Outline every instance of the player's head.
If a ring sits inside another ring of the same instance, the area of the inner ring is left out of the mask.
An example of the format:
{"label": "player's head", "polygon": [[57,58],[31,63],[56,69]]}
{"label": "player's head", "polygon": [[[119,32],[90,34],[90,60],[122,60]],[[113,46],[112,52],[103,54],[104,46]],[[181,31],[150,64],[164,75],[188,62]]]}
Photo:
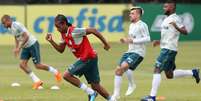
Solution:
{"label": "player's head", "polygon": [[144,11],[143,10],[141,7],[132,7],[130,10],[130,14],[129,14],[131,22],[133,22],[138,21],[143,14]]}
{"label": "player's head", "polygon": [[163,7],[164,11],[165,16],[166,15],[169,15],[173,13],[175,13],[176,7],[176,2],[172,0],[169,0],[165,2]]}
{"label": "player's head", "polygon": [[3,15],[1,19],[1,22],[5,28],[7,28],[11,27],[12,23],[12,20],[10,16],[8,15]]}
{"label": "player's head", "polygon": [[62,33],[63,33],[67,32],[67,28],[70,26],[72,26],[72,24],[70,24],[65,16],[61,14],[58,14],[55,18],[55,25],[58,31]]}

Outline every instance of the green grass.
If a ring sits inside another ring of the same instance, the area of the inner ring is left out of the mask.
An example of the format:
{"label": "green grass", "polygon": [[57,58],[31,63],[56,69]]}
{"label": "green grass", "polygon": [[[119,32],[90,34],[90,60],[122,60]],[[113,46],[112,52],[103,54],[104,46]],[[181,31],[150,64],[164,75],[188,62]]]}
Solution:
{"label": "green grass", "polygon": [[[32,83],[31,79],[25,73],[20,70],[18,65],[19,59],[14,58],[12,51],[13,46],[1,45],[0,48],[0,99],[3,99],[5,101],[87,101],[87,95],[81,90],[77,88],[72,86],[68,83],[63,80],[60,86],[62,90],[55,91],[48,89],[55,84],[53,75],[48,72],[37,70],[33,67],[32,61],[29,62],[29,65],[34,71],[44,82],[44,89],[39,91],[31,89]],[[137,70],[134,71],[134,76],[137,87],[135,91],[131,96],[125,97],[124,94],[127,89],[127,80],[124,76],[123,80],[121,92],[121,97],[120,101],[139,101],[141,97],[149,94],[151,87],[152,75],[153,67],[155,60],[159,54],[160,48],[152,48],[150,44],[148,44],[146,56],[144,60],[140,65]],[[167,97],[165,101],[201,101],[201,84],[196,84],[193,78],[189,77],[173,80],[167,80],[163,73],[163,79],[159,90],[158,95]],[[101,78],[101,83],[109,92],[111,94],[113,90],[113,85],[114,71],[119,60],[123,52],[127,50],[127,46],[119,43],[111,43],[112,49],[108,52],[104,50],[100,44],[92,44],[97,51],[99,56],[99,67]],[[179,45],[179,51],[176,62],[177,64],[177,68],[184,69],[190,69],[196,66],[201,66],[201,60],[200,62],[201,52],[201,41],[195,42],[181,42]],[[75,59],[67,48],[64,54],[57,53],[50,45],[41,45],[41,53],[42,61],[47,64],[51,65],[57,68],[61,71],[64,72],[68,65],[74,63]],[[14,82],[19,82],[22,86],[14,88],[9,85]],[[100,96],[98,96],[96,101],[106,101]],[[82,76],[81,80],[86,83],[85,79]]]}

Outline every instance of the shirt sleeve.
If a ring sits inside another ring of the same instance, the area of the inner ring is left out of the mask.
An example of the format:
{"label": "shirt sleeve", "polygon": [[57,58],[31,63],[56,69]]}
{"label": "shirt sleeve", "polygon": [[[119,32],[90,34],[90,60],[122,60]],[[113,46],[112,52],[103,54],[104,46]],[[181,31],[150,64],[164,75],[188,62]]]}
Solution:
{"label": "shirt sleeve", "polygon": [[26,28],[24,27],[25,26],[20,23],[16,22],[14,24],[14,28],[17,29],[18,33],[21,34],[25,32],[27,32]]}
{"label": "shirt sleeve", "polygon": [[175,22],[178,27],[180,28],[184,27],[183,22],[182,24],[182,19],[179,17],[177,17]]}
{"label": "shirt sleeve", "polygon": [[146,24],[142,24],[140,27],[141,37],[139,38],[135,38],[133,39],[133,43],[139,44],[144,43],[150,42],[151,39],[150,38],[148,27]]}
{"label": "shirt sleeve", "polygon": [[72,33],[72,36],[75,37],[82,37],[86,35],[86,28],[75,28]]}

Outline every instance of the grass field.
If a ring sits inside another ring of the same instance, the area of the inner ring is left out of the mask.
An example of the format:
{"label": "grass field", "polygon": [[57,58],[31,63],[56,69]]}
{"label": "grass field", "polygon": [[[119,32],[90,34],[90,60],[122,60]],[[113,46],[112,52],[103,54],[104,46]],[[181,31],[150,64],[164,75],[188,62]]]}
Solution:
{"label": "grass field", "polygon": [[[14,58],[12,51],[13,46],[8,45],[2,46],[1,44],[0,49],[0,99],[3,99],[3,101],[87,101],[87,96],[84,92],[79,89],[72,86],[68,83],[63,80],[61,84],[60,83],[61,90],[56,91],[50,90],[50,87],[55,84],[53,75],[48,72],[36,70],[33,66],[31,61],[29,62],[30,66],[34,71],[44,82],[44,90],[31,90],[32,83],[31,79],[25,73],[20,70],[18,65],[19,59]],[[152,48],[150,44],[148,44],[147,53],[145,59],[134,73],[134,76],[137,87],[135,91],[131,96],[125,97],[124,94],[127,89],[127,80],[124,76],[123,80],[121,94],[121,99],[118,101],[139,101],[141,97],[149,94],[151,87],[152,75],[153,67],[156,58],[159,54],[159,48]],[[188,77],[180,79],[172,80],[167,80],[163,73],[163,80],[159,90],[158,95],[166,97],[165,101],[201,101],[201,84],[196,84],[192,77]],[[99,55],[99,66],[101,78],[101,83],[111,94],[113,90],[113,85],[114,71],[120,57],[123,52],[127,50],[127,46],[119,43],[111,43],[112,49],[108,52],[103,49],[100,44],[93,44]],[[201,66],[201,60],[200,62],[201,52],[201,41],[195,42],[180,42],[179,52],[177,56],[177,68],[184,69],[190,69],[196,66]],[[41,45],[41,49],[42,61],[47,64],[51,65],[57,68],[61,71],[64,72],[67,66],[74,62],[76,60],[69,51],[70,50],[66,50],[64,54],[60,54],[55,51],[50,45]],[[16,82],[21,83],[21,87],[17,87],[15,88],[11,87],[11,83]],[[106,101],[100,96],[98,96],[96,101]],[[86,82],[82,76],[81,81]]]}

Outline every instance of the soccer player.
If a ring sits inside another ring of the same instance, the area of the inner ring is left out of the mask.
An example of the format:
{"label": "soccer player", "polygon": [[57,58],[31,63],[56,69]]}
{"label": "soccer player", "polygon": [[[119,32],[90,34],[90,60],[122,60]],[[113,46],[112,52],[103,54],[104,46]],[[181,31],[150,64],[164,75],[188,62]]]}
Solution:
{"label": "soccer player", "polygon": [[[106,42],[105,38],[94,28],[77,28],[73,26],[70,24],[65,16],[61,14],[58,14],[55,19],[55,25],[61,36],[61,41],[58,45],[54,40],[53,41],[52,34],[47,34],[46,39],[46,40],[50,42],[51,44],[58,52],[63,53],[65,49],[66,46],[70,49],[77,59],[77,60],[74,64],[70,65],[68,69],[65,72],[63,77],[66,81],[79,88],[86,92],[89,96],[89,101],[94,101],[97,95],[96,91],[97,92],[105,98],[106,100],[111,101],[111,98],[109,94],[100,84],[100,79],[98,67],[98,58],[97,54],[93,48],[92,47],[87,37],[87,35],[93,34],[94,35],[98,38],[100,39],[104,46],[105,51],[110,49],[110,45]],[[84,75],[88,83],[91,85],[92,89],[86,85],[87,84],[81,82],[76,76],[82,77],[80,76]]]}
{"label": "soccer player", "polygon": [[122,38],[120,39],[121,43],[126,44],[128,44],[128,48],[129,47],[127,52],[125,52],[120,60],[120,62],[116,69],[115,73],[114,84],[114,92],[112,98],[112,99],[116,100],[120,98],[120,89],[122,80],[122,76],[124,72],[126,72],[129,83],[128,85],[128,89],[125,95],[129,95],[133,92],[136,87],[136,86],[133,79],[133,72],[142,61],[145,55],[145,44],[148,42],[150,42],[150,37],[148,27],[146,23],[141,20],[141,16],[143,15],[143,9],[140,7],[134,7],[130,9],[130,15],[129,13],[131,23],[129,29],[128,37]]}
{"label": "soccer player", "polygon": [[176,9],[176,3],[172,1],[167,1],[164,5],[164,7],[163,7],[165,15],[167,15],[167,16],[164,20],[161,25],[161,40],[159,41],[160,40],[153,41],[153,45],[154,47],[160,45],[161,49],[161,52],[159,56],[156,61],[153,77],[152,84],[152,88],[149,96],[147,96],[141,99],[141,101],[156,101],[156,97],[157,91],[159,87],[161,80],[161,72],[164,71],[166,76],[169,79],[173,79],[188,76],[193,76],[195,79],[196,83],[199,83],[200,81],[199,73],[199,69],[186,70],[176,69],[175,60],[178,49],[177,50],[178,44],[178,42],[180,33],[184,35],[187,35],[188,33],[185,27],[182,23],[182,22],[181,18],[177,15],[175,11]]}
{"label": "soccer player", "polygon": [[11,17],[8,15],[3,15],[1,19],[1,21],[5,28],[7,28],[10,33],[14,36],[15,40],[15,47],[13,51],[16,57],[19,55],[19,54],[21,50],[20,63],[20,67],[24,72],[30,76],[34,83],[32,88],[34,89],[38,89],[43,83],[34,73],[29,67],[28,64],[29,59],[32,57],[32,60],[35,65],[36,68],[42,70],[48,71],[54,74],[58,82],[61,81],[61,73],[53,67],[51,66],[45,65],[47,64],[42,64],[40,58],[40,51],[39,44],[36,38],[32,35],[31,34],[21,23],[16,21],[12,21]]}

